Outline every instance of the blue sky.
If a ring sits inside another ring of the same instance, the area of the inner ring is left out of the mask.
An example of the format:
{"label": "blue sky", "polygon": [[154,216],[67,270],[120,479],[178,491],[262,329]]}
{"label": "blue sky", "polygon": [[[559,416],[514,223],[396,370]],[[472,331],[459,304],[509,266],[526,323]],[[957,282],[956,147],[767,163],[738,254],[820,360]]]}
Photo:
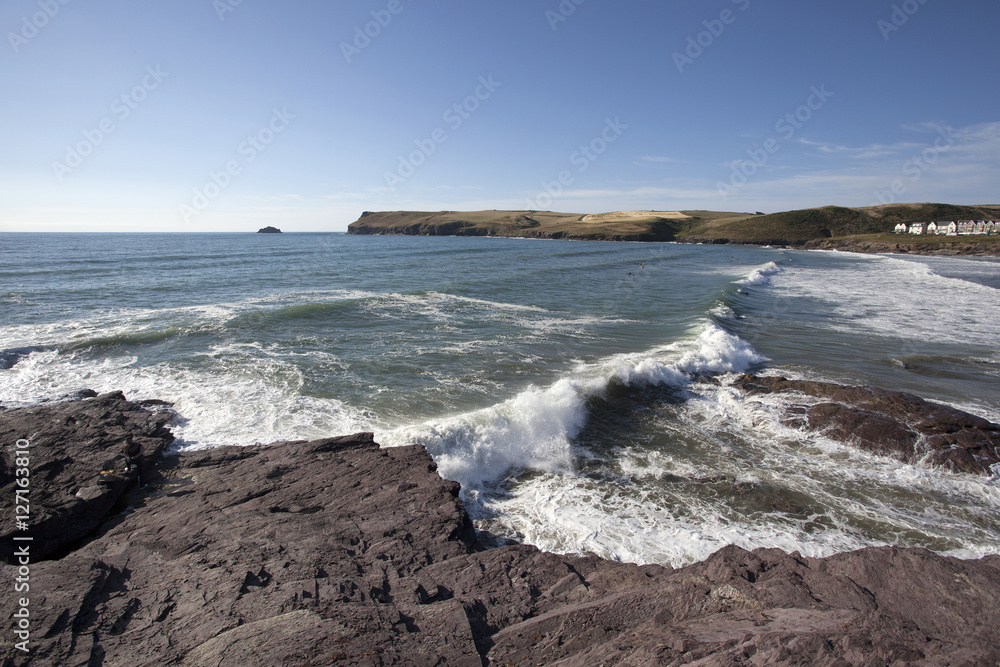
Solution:
{"label": "blue sky", "polygon": [[288,231],[341,231],[365,210],[541,209],[590,213],[624,209],[774,211],[831,204],[857,206],[908,201],[1000,205],[1000,40],[1000,4],[994,0],[816,1],[800,0],[623,1],[593,0],[359,0],[355,1],[185,0],[157,3],[98,0],[6,0],[0,7],[0,132],[0,231],[252,231],[269,223]]}

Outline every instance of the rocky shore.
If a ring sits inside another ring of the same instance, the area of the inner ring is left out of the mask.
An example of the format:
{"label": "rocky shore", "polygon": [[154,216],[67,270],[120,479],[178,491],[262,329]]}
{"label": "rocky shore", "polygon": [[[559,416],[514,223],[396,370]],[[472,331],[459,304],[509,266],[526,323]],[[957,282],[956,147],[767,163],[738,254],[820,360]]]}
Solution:
{"label": "rocky shore", "polygon": [[789,426],[823,432],[832,438],[874,453],[892,457],[907,463],[916,463],[922,461],[954,471],[976,474],[992,474],[992,467],[1000,463],[1000,425],[957,409],[927,401],[911,394],[872,387],[845,386],[833,383],[744,375],[733,384],[750,396],[773,393],[787,393],[820,400],[794,404],[788,408],[784,421]]}
{"label": "rocky shore", "polygon": [[[3,665],[213,665],[666,665],[799,664],[822,665],[995,665],[1000,659],[1000,555],[966,562],[919,549],[873,548],[817,559],[771,550],[723,549],[704,561],[677,570],[604,561],[592,556],[557,556],[523,545],[488,549],[480,542],[453,483],[440,478],[431,457],[420,446],[380,449],[370,434],[166,455],[171,413],[162,403],[138,404],[116,393],[22,409],[0,410],[0,493],[9,505],[0,523],[7,585],[24,575],[31,590],[2,596]],[[791,390],[814,399],[790,417],[811,428],[841,428],[845,438],[878,444],[880,435],[864,425],[870,420],[896,436],[896,456],[917,456],[902,445],[940,437],[941,464],[981,472],[997,454],[997,426],[902,394],[745,375],[738,384],[747,394]],[[12,510],[18,478],[15,442],[29,438],[30,515],[27,530],[18,530]],[[20,566],[14,544],[31,547],[30,565]]]}
{"label": "rocky shore", "polygon": [[804,249],[837,250],[846,252],[892,254],[933,255],[946,256],[1000,256],[1000,243],[971,240],[935,243],[893,242],[847,239],[823,239],[810,241],[804,244]]}

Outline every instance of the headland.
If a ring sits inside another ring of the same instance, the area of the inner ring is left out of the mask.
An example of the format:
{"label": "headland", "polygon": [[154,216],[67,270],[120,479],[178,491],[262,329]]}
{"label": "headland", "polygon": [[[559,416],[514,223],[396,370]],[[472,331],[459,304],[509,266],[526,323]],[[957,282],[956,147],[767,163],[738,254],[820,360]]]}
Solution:
{"label": "headland", "polygon": [[960,220],[1000,220],[1000,206],[965,206],[925,203],[852,208],[831,206],[769,214],[699,210],[681,211],[634,210],[599,214],[586,214],[533,211],[418,212],[414,211],[366,212],[348,228],[348,234],[371,235],[487,236],[556,239],[764,245],[859,252],[1000,256],[1000,234],[959,236],[896,234],[897,225],[925,221]]}

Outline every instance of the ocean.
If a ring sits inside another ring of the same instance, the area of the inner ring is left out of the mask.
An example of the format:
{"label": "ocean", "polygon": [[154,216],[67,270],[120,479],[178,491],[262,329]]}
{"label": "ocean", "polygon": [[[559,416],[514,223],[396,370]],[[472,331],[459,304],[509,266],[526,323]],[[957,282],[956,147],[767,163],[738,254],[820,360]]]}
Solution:
{"label": "ocean", "polygon": [[1000,422],[1000,263],[999,259],[863,255],[751,247],[452,237],[352,236],[341,234],[3,234],[0,241],[0,350],[31,348],[14,366],[0,371],[0,404],[13,408],[85,388],[173,402],[178,450],[254,444],[372,431],[384,447],[421,443],[437,461],[441,476],[461,482],[463,499],[478,528],[501,542],[520,541],[559,553],[592,552],[609,559],[680,566],[703,558],[723,546],[776,547],[814,557],[872,545],[918,546],[965,558],[1000,552],[1000,481],[875,456],[781,423],[790,396],[744,396],[728,384],[737,373],[752,372],[904,390]]}

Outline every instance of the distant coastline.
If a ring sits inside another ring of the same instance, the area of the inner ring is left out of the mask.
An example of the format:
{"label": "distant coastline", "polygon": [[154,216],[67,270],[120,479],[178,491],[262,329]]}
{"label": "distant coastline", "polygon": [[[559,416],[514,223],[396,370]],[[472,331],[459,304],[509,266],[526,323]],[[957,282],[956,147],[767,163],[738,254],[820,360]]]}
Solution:
{"label": "distant coastline", "polygon": [[1000,235],[962,236],[920,236],[893,233],[898,225],[938,219],[1000,219],[1000,206],[962,206],[943,204],[901,204],[862,208],[826,207],[769,214],[694,210],[688,211],[633,210],[593,215],[544,211],[456,211],[424,212],[412,211],[366,212],[348,228],[348,234],[361,235],[483,236],[550,239],[760,245],[875,253],[1000,256]]}

